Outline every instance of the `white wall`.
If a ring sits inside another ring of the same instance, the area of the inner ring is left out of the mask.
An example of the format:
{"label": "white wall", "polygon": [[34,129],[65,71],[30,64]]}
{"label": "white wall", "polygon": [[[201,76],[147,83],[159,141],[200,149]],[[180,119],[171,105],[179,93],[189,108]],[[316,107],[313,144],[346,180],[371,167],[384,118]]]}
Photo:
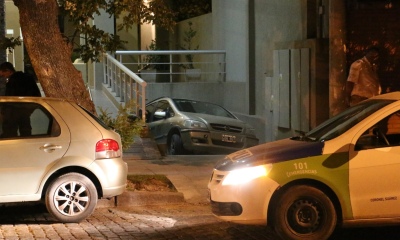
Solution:
{"label": "white wall", "polygon": [[306,1],[302,0],[277,0],[271,1],[259,0],[255,0],[256,28],[256,49],[258,49],[256,59],[257,67],[260,68],[258,73],[264,74],[265,72],[268,77],[272,77],[273,65],[272,57],[276,44],[278,43],[304,40],[305,17],[303,12],[307,10],[304,8]]}
{"label": "white wall", "polygon": [[260,131],[264,131],[264,141],[270,141],[275,140],[278,130],[273,127],[276,123],[274,123],[274,112],[270,112],[272,105],[277,103],[271,100],[272,88],[273,67],[274,63],[273,58],[273,50],[279,49],[278,45],[283,42],[301,41],[305,39],[306,25],[306,20],[304,15],[306,12],[306,0],[255,0],[255,20],[256,24],[255,29],[256,36],[255,40],[256,48],[255,62],[256,90],[256,114],[255,119],[258,116],[265,119],[264,125],[264,129],[260,128]]}
{"label": "white wall", "polygon": [[[239,88],[233,85],[226,85],[224,91],[224,99],[222,104],[229,109],[236,112],[254,119],[253,124],[256,124],[257,130],[264,133],[260,140],[273,140],[272,129],[268,128],[273,122],[273,116],[269,110],[272,103],[270,94],[271,90],[270,80],[273,75],[273,52],[280,43],[304,40],[306,21],[305,17],[307,0],[254,0],[255,24],[255,39],[249,39],[249,23],[248,19],[249,7],[249,1],[235,0],[214,0],[212,8],[213,22],[213,36],[214,48],[219,49],[225,49],[227,52],[227,82],[239,82],[246,83]],[[249,58],[254,58],[255,62],[255,73],[256,115],[248,115],[249,107],[249,89],[248,85],[249,79]],[[255,41],[255,55],[250,57],[249,53],[249,40]],[[240,99],[238,96],[245,97]]]}
{"label": "white wall", "polygon": [[222,96],[220,93],[224,90],[224,83],[196,82],[180,82],[178,83],[148,83],[146,90],[146,98],[150,101],[157,98],[166,96],[174,98],[186,98],[196,100],[211,102],[218,104],[221,104]]}
{"label": "white wall", "polygon": [[[89,63],[88,73],[90,85],[90,87],[97,89],[102,89],[102,84],[104,77],[104,73],[103,64],[101,63],[95,63],[91,64]],[[99,16],[96,15],[93,22],[98,28],[105,31],[106,32],[114,34],[114,22],[113,18],[110,18],[108,14],[103,10],[101,10],[101,15]]]}
{"label": "white wall", "polygon": [[[144,24],[140,26],[141,30],[140,32],[141,36],[140,35],[141,43],[141,50],[147,50],[152,40],[156,40],[157,42],[155,31],[155,26],[151,24]],[[127,50],[131,50],[133,49],[129,49]]]}
{"label": "white wall", "polygon": [[214,47],[217,49],[223,49],[227,51],[227,81],[242,82],[246,82],[248,75],[248,18],[248,1],[236,0],[218,0],[213,2],[212,10],[213,20]]}

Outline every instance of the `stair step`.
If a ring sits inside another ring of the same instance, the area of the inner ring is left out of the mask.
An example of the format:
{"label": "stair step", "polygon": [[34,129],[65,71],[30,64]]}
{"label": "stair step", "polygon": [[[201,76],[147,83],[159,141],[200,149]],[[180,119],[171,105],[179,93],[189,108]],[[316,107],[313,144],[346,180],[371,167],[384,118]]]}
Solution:
{"label": "stair step", "polygon": [[154,139],[145,137],[145,138],[136,137],[134,142],[128,149],[124,150],[125,158],[124,156],[125,159],[136,160],[144,160],[159,159],[163,158],[158,147]]}

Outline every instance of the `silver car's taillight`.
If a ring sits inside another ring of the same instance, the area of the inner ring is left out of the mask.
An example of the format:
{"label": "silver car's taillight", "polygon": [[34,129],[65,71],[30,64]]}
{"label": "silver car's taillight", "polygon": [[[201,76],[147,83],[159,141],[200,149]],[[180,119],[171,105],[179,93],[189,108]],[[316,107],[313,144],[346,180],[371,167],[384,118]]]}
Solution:
{"label": "silver car's taillight", "polygon": [[119,145],[118,142],[112,139],[102,139],[96,143],[96,151],[95,155],[96,159],[106,159],[120,157],[121,155],[121,150]]}

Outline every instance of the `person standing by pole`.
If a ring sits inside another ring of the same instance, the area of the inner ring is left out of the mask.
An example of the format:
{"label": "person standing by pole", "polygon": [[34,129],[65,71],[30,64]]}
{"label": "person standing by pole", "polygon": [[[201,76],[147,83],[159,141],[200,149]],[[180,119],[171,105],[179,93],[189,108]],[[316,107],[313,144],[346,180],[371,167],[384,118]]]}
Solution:
{"label": "person standing by pole", "polygon": [[365,56],[362,58],[357,60],[351,64],[349,75],[346,83],[347,105],[352,106],[362,101],[374,96],[381,94],[381,86],[378,78],[377,71],[377,61],[379,57],[379,49],[376,47],[371,47],[366,50]]}

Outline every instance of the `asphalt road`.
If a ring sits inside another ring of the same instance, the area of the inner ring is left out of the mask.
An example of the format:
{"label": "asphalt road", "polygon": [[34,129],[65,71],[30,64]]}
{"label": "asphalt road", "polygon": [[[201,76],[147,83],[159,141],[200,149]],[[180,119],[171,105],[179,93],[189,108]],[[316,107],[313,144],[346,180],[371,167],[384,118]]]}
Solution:
{"label": "asphalt road", "polygon": [[[226,240],[230,239],[257,240],[276,240],[277,238],[270,230],[262,226],[247,226],[220,221],[212,215],[207,204],[186,204],[159,206],[124,207],[110,208],[97,208],[93,215],[78,224],[64,224],[55,222],[47,212],[44,205],[20,204],[5,206],[0,206],[0,239],[139,239],[148,240],[155,239],[159,240],[188,239]],[[400,239],[400,232],[398,227],[338,229],[330,239],[337,240],[365,240]]]}
{"label": "asphalt road", "polygon": [[[131,172],[138,172],[159,173],[168,175],[176,181],[177,185],[181,182],[191,182],[198,192],[184,191],[186,202],[171,204],[147,206],[125,206],[97,208],[92,216],[77,224],[66,224],[55,222],[47,212],[45,206],[41,204],[22,203],[16,204],[0,204],[0,239],[121,239],[166,240],[185,239],[226,240],[230,239],[245,240],[274,240],[278,239],[271,230],[264,226],[246,226],[222,221],[212,215],[208,202],[204,200],[205,196],[203,186],[207,181],[215,159],[191,157],[190,161],[178,158],[147,162],[143,161],[127,160]],[[363,240],[400,239],[400,225],[392,227],[361,228],[337,229],[330,240]]]}

